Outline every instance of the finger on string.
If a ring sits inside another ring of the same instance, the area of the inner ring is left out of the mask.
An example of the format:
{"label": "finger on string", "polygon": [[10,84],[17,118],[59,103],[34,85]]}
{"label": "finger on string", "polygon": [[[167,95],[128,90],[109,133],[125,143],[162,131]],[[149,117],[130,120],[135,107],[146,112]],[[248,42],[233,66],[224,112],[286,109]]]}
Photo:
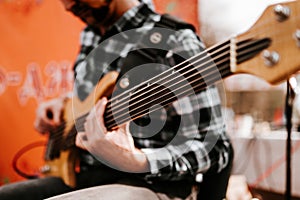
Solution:
{"label": "finger on string", "polygon": [[135,148],[133,138],[130,132],[129,126],[129,122],[125,123],[119,126],[120,131],[125,135],[127,141],[131,151],[132,150]]}
{"label": "finger on string", "polygon": [[96,108],[96,110],[102,109],[103,106],[103,112],[105,110],[105,106],[107,103],[107,99],[108,98],[104,97],[102,98],[97,102],[95,106]]}
{"label": "finger on string", "polygon": [[129,126],[127,129],[127,125],[129,125],[129,123],[125,123],[118,126],[118,127],[121,131],[122,133],[127,134],[128,131],[129,133]]}
{"label": "finger on string", "polygon": [[104,124],[104,119],[103,117],[107,102],[107,98],[105,97],[103,97],[96,105],[95,110],[96,108],[96,116],[99,124],[99,121],[100,123],[100,127],[102,131],[106,132],[107,130]]}
{"label": "finger on string", "polygon": [[130,143],[131,150],[134,150],[135,148],[133,137],[130,131],[130,127],[129,129],[130,125],[130,123],[128,122],[124,124],[125,128],[125,133],[128,139],[128,140]]}

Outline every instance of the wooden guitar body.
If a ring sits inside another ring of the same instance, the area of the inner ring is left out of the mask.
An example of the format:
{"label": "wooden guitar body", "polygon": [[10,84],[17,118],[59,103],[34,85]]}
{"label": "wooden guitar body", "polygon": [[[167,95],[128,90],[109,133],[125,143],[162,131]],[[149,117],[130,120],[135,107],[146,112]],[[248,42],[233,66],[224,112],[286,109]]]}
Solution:
{"label": "wooden guitar body", "polygon": [[[77,154],[76,147],[74,146],[77,130],[80,130],[82,125],[77,125],[76,120],[90,111],[95,104],[100,98],[110,96],[113,90],[118,74],[117,72],[110,72],[102,78],[100,82],[96,86],[92,93],[82,102],[78,98],[74,97],[67,100],[64,111],[64,124],[63,131],[60,136],[60,131],[54,133],[50,133],[49,141],[52,143],[48,143],[47,151],[45,160],[45,164],[42,168],[43,175],[48,176],[54,176],[61,177],[68,186],[75,187],[76,183],[75,171],[77,158]],[[53,156],[54,152],[60,152]]]}

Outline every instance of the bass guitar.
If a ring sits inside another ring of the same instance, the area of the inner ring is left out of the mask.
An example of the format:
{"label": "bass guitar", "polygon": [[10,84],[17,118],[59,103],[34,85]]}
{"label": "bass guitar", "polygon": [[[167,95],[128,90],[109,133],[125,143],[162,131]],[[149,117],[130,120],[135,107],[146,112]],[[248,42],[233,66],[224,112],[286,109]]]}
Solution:
{"label": "bass guitar", "polygon": [[[225,41],[208,48],[203,52],[175,66],[171,69],[148,80],[141,85],[137,86],[138,90],[125,91],[124,93],[110,99],[109,103],[105,112],[105,124],[108,129],[114,129],[119,125],[138,118],[148,113],[150,108],[156,110],[155,104],[167,105],[175,101],[179,98],[190,95],[203,89],[209,85],[235,74],[245,73],[254,75],[263,79],[271,84],[277,84],[287,79],[300,69],[300,1],[291,1],[268,6],[260,17],[249,30],[232,37]],[[50,133],[45,158],[45,165],[42,171],[43,175],[48,176],[57,176],[62,178],[66,184],[72,187],[76,186],[76,180],[75,175],[77,156],[74,142],[77,130],[81,130],[86,116],[98,100],[102,97],[111,95],[113,91],[119,74],[113,71],[105,75],[97,85],[92,93],[82,102],[74,97],[67,102],[64,111],[64,123],[54,131]],[[178,72],[183,76],[185,80],[177,79]],[[176,96],[170,94],[170,90],[176,91]],[[156,85],[163,85],[169,87],[160,87]],[[124,109],[127,105],[129,108]]]}

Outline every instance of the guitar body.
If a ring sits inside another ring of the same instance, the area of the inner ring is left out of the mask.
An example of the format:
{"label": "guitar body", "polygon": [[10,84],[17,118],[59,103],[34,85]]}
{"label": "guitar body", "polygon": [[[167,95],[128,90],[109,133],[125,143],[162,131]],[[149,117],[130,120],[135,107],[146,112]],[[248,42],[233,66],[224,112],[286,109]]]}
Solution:
{"label": "guitar body", "polygon": [[54,176],[62,178],[65,184],[71,187],[75,187],[76,185],[76,181],[75,172],[77,156],[76,150],[74,147],[73,149],[69,149],[64,151],[61,151],[59,157],[51,160],[45,160],[45,164],[42,168],[42,172],[43,176]]}
{"label": "guitar body", "polygon": [[[76,179],[75,174],[76,164],[78,159],[75,144],[75,139],[77,131],[83,130],[81,126],[80,128],[76,123],[76,119],[81,116],[88,113],[99,99],[103,97],[110,96],[114,88],[116,80],[118,76],[118,72],[110,72],[101,79],[94,89],[86,99],[82,103],[78,98],[74,97],[67,100],[64,111],[63,117],[65,122],[64,126],[64,130],[61,136],[56,133],[51,133],[50,138],[51,143],[48,143],[47,154],[45,160],[45,165],[42,169],[43,176],[54,176],[61,177],[66,184],[72,187],[76,187]],[[59,151],[55,156],[51,155],[54,151]],[[50,145],[54,143],[54,147]]]}

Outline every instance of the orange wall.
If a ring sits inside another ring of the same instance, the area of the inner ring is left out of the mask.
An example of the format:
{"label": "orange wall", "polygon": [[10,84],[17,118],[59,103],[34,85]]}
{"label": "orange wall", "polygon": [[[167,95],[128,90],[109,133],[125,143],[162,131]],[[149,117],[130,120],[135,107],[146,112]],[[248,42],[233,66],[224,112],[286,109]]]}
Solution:
{"label": "orange wall", "polygon": [[[55,0],[5,0],[0,2],[0,112],[0,185],[9,182],[13,182],[24,179],[12,169],[12,162],[13,158],[19,150],[25,146],[38,141],[46,141],[46,137],[41,135],[34,130],[33,123],[35,116],[35,110],[40,100],[56,96],[72,89],[72,76],[71,67],[78,51],[79,34],[84,25],[76,18],[66,12],[59,1]],[[159,13],[166,11],[195,24],[198,28],[197,15],[197,0],[188,0],[184,1],[174,0],[154,0]],[[18,162],[20,168],[30,174],[35,173],[42,164],[44,147],[38,147],[23,155]],[[62,79],[59,77],[68,77]]]}
{"label": "orange wall", "polygon": [[[13,170],[11,165],[13,157],[19,149],[30,143],[47,139],[37,133],[33,128],[33,122],[38,101],[65,91],[60,89],[71,89],[72,83],[67,87],[61,88],[58,84],[62,81],[53,79],[59,74],[66,64],[68,67],[74,60],[78,50],[79,33],[83,26],[80,21],[65,12],[60,2],[56,0],[44,0],[40,1],[30,0],[13,0],[11,1],[0,1],[0,88],[0,178],[0,183],[11,182],[22,179]],[[42,158],[42,148],[37,148],[22,156],[19,163],[20,167],[29,172],[37,170]]]}
{"label": "orange wall", "polygon": [[157,11],[162,13],[166,12],[178,17],[190,23],[194,24],[199,33],[199,27],[198,12],[198,8],[197,3],[201,0],[153,0],[155,7]]}

